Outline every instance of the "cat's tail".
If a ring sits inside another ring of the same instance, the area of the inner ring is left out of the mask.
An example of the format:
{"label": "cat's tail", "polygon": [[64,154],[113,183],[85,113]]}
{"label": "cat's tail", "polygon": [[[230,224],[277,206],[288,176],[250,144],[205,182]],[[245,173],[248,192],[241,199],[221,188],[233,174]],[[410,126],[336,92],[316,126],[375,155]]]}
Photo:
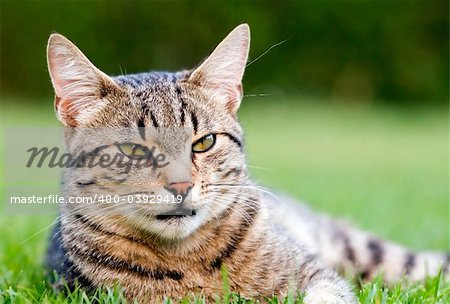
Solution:
{"label": "cat's tail", "polygon": [[320,242],[319,247],[320,254],[326,262],[330,264],[334,267],[345,271],[350,270],[353,274],[360,275],[363,280],[372,278],[381,275],[388,282],[393,282],[397,281],[403,277],[407,277],[411,280],[416,281],[421,280],[428,276],[434,276],[442,272],[447,281],[450,279],[450,253],[436,252],[415,252],[395,243],[380,239],[368,233],[358,229],[344,222],[333,220],[325,217],[322,221],[322,231],[318,233]]}

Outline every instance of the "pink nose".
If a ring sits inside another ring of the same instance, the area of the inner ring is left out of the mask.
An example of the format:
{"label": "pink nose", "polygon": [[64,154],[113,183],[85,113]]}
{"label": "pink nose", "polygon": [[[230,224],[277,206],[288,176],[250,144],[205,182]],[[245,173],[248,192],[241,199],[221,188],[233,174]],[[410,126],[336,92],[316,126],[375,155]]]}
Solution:
{"label": "pink nose", "polygon": [[174,195],[181,195],[184,197],[186,197],[190,190],[192,189],[193,185],[191,182],[178,182],[176,183],[172,183],[170,184],[166,187],[165,188]]}

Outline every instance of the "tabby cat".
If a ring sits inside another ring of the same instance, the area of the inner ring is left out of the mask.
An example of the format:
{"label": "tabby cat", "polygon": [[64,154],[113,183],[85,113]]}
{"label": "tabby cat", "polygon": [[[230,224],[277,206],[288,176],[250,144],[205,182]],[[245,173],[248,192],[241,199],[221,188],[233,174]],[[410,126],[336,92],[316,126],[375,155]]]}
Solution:
{"label": "tabby cat", "polygon": [[[48,67],[55,93],[55,111],[65,130],[65,141],[68,152],[93,151],[96,158],[100,143],[108,142],[100,147],[109,153],[119,153],[127,158],[144,155],[144,147],[154,146],[171,160],[182,159],[188,137],[188,164],[180,170],[168,170],[164,168],[134,167],[126,169],[110,166],[84,168],[73,166],[65,169],[62,185],[63,197],[93,197],[98,194],[108,194],[114,197],[136,196],[140,193],[182,199],[178,204],[155,204],[143,205],[124,202],[107,204],[96,201],[90,204],[65,204],[61,206],[58,222],[52,234],[47,259],[48,268],[58,273],[59,281],[73,287],[78,284],[90,291],[100,286],[120,285],[129,300],[143,303],[160,302],[167,298],[179,299],[196,295],[212,300],[222,294],[225,272],[231,290],[245,297],[261,299],[275,295],[280,297],[299,292],[305,293],[304,303],[355,303],[356,299],[351,285],[337,273],[342,270],[368,279],[379,273],[390,283],[407,274],[413,281],[422,279],[428,274],[437,274],[441,267],[448,271],[448,256],[442,253],[412,251],[359,230],[341,221],[314,213],[301,204],[283,195],[275,196],[249,179],[243,145],[243,132],[237,120],[237,113],[243,94],[241,82],[248,57],[250,37],[248,25],[242,24],[235,28],[197,68],[174,73],[155,72],[109,77],[94,66],[72,42],[57,33],[50,36],[47,49]],[[125,145],[107,141],[108,137],[86,129],[127,129]],[[180,130],[171,135],[186,132],[187,137],[167,136],[167,130]]]}

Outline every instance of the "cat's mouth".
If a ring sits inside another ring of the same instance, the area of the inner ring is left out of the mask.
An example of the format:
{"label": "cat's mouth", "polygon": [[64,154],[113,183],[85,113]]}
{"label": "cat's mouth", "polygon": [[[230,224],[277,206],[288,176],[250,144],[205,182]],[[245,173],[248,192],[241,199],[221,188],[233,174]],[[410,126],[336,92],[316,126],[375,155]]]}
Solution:
{"label": "cat's mouth", "polygon": [[178,219],[195,216],[196,214],[196,210],[194,209],[190,209],[182,207],[179,208],[160,214],[159,213],[156,217],[157,220],[165,220]]}

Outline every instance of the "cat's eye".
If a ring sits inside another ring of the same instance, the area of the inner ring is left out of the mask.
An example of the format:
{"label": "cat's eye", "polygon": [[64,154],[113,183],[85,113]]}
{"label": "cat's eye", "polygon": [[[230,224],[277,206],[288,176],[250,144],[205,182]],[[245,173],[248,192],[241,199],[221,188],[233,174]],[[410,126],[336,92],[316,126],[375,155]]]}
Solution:
{"label": "cat's eye", "polygon": [[117,144],[118,147],[121,152],[127,156],[134,159],[139,159],[147,157],[148,152],[147,148],[141,145],[133,143],[120,143],[122,144]]}
{"label": "cat's eye", "polygon": [[206,152],[211,149],[214,145],[216,140],[216,135],[214,134],[209,134],[205,136],[196,141],[192,146],[192,151],[195,153],[199,153]]}

